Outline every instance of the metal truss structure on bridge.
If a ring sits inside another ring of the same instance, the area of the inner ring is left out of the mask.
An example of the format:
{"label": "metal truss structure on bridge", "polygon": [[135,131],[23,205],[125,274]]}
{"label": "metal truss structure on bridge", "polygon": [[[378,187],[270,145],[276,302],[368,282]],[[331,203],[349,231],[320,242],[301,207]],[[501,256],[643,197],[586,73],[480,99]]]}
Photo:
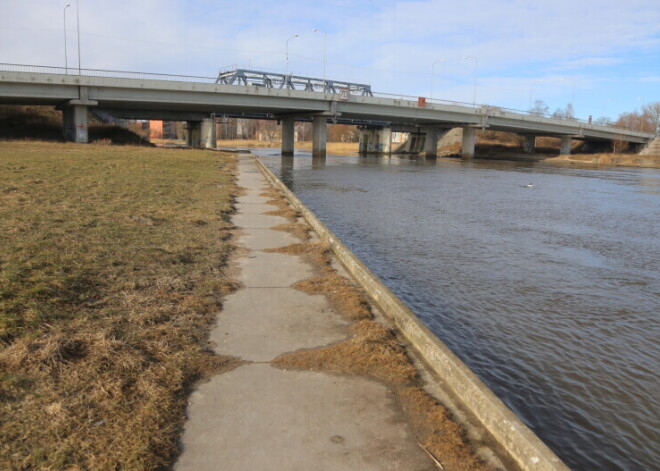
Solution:
{"label": "metal truss structure on bridge", "polygon": [[236,69],[234,70],[220,73],[217,78],[215,83],[231,85],[239,85],[298,90],[311,91],[339,94],[346,94],[366,96],[373,96],[372,90],[370,85],[361,84],[290,75],[242,69]]}

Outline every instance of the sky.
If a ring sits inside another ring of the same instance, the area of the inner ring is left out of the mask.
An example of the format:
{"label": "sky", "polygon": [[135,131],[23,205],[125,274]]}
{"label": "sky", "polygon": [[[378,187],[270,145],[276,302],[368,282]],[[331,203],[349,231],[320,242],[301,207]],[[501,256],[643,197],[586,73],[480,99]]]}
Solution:
{"label": "sky", "polygon": [[[552,111],[572,103],[579,118],[607,116],[614,119],[621,113],[640,109],[643,104],[660,101],[660,0],[304,0],[232,0],[79,0],[81,67],[215,77],[222,70],[240,67],[271,72],[286,72],[287,44],[289,73],[326,78],[371,85],[375,92],[427,97],[460,102],[479,103],[527,111],[534,100],[543,100]],[[65,16],[68,66],[78,66],[76,0],[0,0],[0,63],[65,66]]]}

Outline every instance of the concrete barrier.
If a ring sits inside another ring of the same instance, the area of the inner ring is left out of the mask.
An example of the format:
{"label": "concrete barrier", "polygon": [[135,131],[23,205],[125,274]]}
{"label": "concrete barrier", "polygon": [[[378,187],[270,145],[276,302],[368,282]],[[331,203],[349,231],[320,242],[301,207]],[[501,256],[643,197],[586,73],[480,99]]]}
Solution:
{"label": "concrete barrier", "polygon": [[510,459],[523,470],[538,471],[565,471],[569,469],[474,373],[439,339],[423,324],[421,320],[362,263],[286,186],[286,185],[255,156],[257,164],[273,186],[282,192],[294,209],[298,211],[324,242],[328,244],[347,270],[362,286],[387,317],[393,321],[398,329],[417,351],[431,369],[447,384],[466,410],[479,420],[492,437],[508,454]]}

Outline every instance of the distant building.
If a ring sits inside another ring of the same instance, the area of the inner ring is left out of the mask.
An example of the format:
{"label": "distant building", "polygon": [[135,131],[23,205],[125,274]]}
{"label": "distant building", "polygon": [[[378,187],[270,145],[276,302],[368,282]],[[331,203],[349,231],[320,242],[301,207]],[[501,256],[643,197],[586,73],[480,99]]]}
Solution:
{"label": "distant building", "polygon": [[152,120],[148,122],[149,132],[149,138],[153,138],[162,139],[163,137],[163,121],[157,120]]}

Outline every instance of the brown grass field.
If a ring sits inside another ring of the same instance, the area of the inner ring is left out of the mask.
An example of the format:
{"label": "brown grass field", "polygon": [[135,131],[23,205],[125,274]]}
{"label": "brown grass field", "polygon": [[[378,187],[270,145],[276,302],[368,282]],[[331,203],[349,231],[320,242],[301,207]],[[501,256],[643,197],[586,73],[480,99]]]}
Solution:
{"label": "brown grass field", "polygon": [[[218,140],[218,147],[243,147],[266,148],[280,148],[280,142],[266,142],[254,140]],[[330,154],[346,155],[347,154],[357,154],[359,145],[357,142],[327,142],[327,152]],[[310,141],[295,142],[295,148],[309,150],[312,148],[312,142]]]}
{"label": "brown grass field", "polygon": [[183,424],[187,394],[194,381],[237,365],[235,359],[219,357],[207,350],[207,332],[220,306],[220,298],[234,287],[222,272],[229,253],[229,218],[232,208],[234,158],[221,152],[10,141],[0,143],[0,470],[126,470],[167,469],[178,452],[176,440]]}
{"label": "brown grass field", "polygon": [[660,168],[660,155],[615,154],[572,154],[559,156],[546,160],[546,162],[564,164],[585,164],[611,166],[638,167],[645,168]]}

